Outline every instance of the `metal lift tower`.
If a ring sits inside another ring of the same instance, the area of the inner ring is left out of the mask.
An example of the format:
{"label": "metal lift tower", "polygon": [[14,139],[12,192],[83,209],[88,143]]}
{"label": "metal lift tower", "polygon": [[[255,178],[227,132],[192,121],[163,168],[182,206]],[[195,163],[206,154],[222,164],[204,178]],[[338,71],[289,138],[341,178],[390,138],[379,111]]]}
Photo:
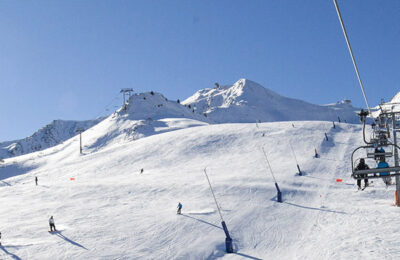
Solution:
{"label": "metal lift tower", "polygon": [[124,88],[122,89],[121,89],[120,93],[124,94],[123,95],[123,106],[125,106],[127,99],[128,101],[131,96],[131,92],[133,92],[133,89],[131,88]]}

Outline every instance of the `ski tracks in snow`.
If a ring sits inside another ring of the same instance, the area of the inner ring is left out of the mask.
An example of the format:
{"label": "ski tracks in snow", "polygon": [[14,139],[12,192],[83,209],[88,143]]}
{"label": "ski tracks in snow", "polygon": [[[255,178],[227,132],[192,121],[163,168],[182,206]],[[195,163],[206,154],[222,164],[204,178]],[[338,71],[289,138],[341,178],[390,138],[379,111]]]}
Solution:
{"label": "ski tracks in snow", "polygon": [[[327,229],[326,223],[335,222],[337,217],[348,213],[334,206],[338,206],[335,204],[331,205],[330,200],[336,200],[339,198],[332,195],[332,189],[335,189],[335,179],[339,173],[343,173],[350,174],[347,166],[351,152],[352,143],[357,140],[358,135],[351,131],[347,132],[331,130],[329,133],[330,139],[323,141],[319,150],[324,152],[320,154],[321,158],[326,156],[331,157],[335,156],[337,160],[328,163],[315,158],[313,162],[314,166],[314,171],[310,172],[310,177],[317,181],[316,190],[313,197],[310,197],[310,201],[306,201],[309,207],[302,207],[310,211],[303,220],[301,224],[302,228],[298,238],[299,243],[295,244],[293,249],[291,259],[326,259],[328,255],[319,255],[320,252],[329,253],[332,246],[328,233],[335,230]],[[327,250],[315,250],[324,246]]]}

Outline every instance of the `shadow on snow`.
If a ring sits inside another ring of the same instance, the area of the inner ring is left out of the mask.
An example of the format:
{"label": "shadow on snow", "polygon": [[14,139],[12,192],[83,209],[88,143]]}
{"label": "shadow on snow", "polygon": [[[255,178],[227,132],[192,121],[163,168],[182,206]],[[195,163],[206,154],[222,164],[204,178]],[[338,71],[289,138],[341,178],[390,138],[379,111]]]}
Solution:
{"label": "shadow on snow", "polygon": [[12,253],[7,250],[6,250],[5,246],[0,246],[0,249],[8,255],[12,257],[13,259],[17,260],[21,260],[21,258],[16,255]]}
{"label": "shadow on snow", "polygon": [[293,206],[305,209],[316,210],[328,212],[332,213],[343,214],[347,214],[346,212],[330,210],[329,209],[319,208],[312,207],[300,205],[288,202],[283,202],[283,203]]}
{"label": "shadow on snow", "polygon": [[80,247],[86,250],[89,250],[86,247],[68,238],[61,233],[61,231],[57,231],[53,232],[50,234],[54,234],[66,241],[72,244],[73,245]]}
{"label": "shadow on snow", "polygon": [[[30,171],[34,170],[37,167],[31,166],[25,166],[17,164],[10,164],[12,165],[7,165],[3,167],[0,167],[0,180],[2,180],[19,175],[25,174]],[[10,186],[9,183],[5,183]]]}
{"label": "shadow on snow", "polygon": [[188,215],[182,214],[181,214],[182,216],[193,219],[197,221],[201,222],[205,224],[210,225],[219,229],[221,229],[223,228],[211,223],[198,218],[193,217]]}

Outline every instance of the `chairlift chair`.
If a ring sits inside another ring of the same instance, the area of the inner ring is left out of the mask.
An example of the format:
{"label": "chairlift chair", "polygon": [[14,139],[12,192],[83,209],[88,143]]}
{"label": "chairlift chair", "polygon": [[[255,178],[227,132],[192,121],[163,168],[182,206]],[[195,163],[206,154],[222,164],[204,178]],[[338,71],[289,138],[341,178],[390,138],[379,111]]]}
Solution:
{"label": "chairlift chair", "polygon": [[[361,146],[355,149],[352,154],[351,158],[352,166],[352,177],[357,180],[363,179],[386,178],[396,176],[400,176],[400,166],[396,166],[384,168],[373,168],[362,170],[356,170],[355,163],[357,163],[361,158],[354,160],[354,155],[358,150],[363,149],[367,150],[368,149],[375,149],[374,145],[367,145],[365,146]],[[393,152],[377,153],[367,153],[367,158],[375,158],[379,157],[383,155],[386,157],[393,157]],[[392,147],[400,149],[397,145],[388,143],[387,146],[394,146]]]}

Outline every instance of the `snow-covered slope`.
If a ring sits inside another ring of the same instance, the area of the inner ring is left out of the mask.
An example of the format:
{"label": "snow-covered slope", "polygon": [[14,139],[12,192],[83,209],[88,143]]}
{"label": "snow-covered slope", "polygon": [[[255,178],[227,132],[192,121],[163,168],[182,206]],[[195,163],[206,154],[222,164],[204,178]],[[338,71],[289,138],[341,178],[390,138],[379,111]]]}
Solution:
{"label": "snow-covered slope", "polygon": [[91,148],[98,149],[111,142],[118,143],[118,142],[136,139],[151,135],[184,128],[206,124],[211,121],[204,116],[197,113],[191,109],[180,104],[174,101],[169,101],[162,95],[158,93],[149,92],[133,95],[125,106],[107,118],[100,118],[95,120],[79,121],[73,121],[55,120],[50,124],[39,130],[31,136],[22,140],[10,141],[0,143],[0,158],[8,158],[46,149],[54,146],[76,135],[76,130],[79,128],[88,129],[92,132],[97,130],[89,129],[93,126],[101,122],[101,128],[108,131],[97,131],[100,136],[94,135],[92,139],[85,140],[86,147]]}
{"label": "snow-covered slope", "polygon": [[398,106],[400,103],[400,92],[399,92],[391,99],[390,103],[397,103]]}
{"label": "snow-covered slope", "polygon": [[95,125],[105,118],[99,118],[94,120],[77,121],[69,120],[55,120],[49,124],[42,128],[36,132],[31,136],[20,140],[8,141],[0,143],[0,158],[8,158],[25,154],[43,150],[50,147],[57,145],[70,138],[76,135],[76,130],[80,128],[88,129]]}
{"label": "snow-covered slope", "polygon": [[[315,121],[290,123],[234,124],[204,125],[153,135],[130,142],[110,142],[100,150],[85,150],[85,155],[79,155],[79,139],[75,137],[53,148],[6,160],[0,169],[0,229],[2,233],[0,259],[355,259],[398,259],[400,242],[397,229],[399,225],[398,210],[390,206],[394,188],[386,189],[379,180],[363,192],[355,192],[350,175],[349,157],[353,149],[361,143],[361,125],[338,124],[334,130],[330,123]],[[224,254],[224,233],[220,226],[220,219],[203,172],[206,167],[223,215],[234,241],[235,254]],[[283,194],[284,203],[276,203],[276,189],[260,149],[265,146],[270,163]],[[83,134],[84,140],[107,135],[110,129],[100,126],[104,121]],[[295,176],[296,164],[288,142],[293,145],[299,165],[306,174],[301,177]],[[49,215],[54,216],[59,233],[47,233]],[[183,216],[174,214],[179,200],[183,205]],[[34,175],[39,177],[39,186],[34,186]],[[313,158],[315,147],[322,158]],[[329,141],[324,141],[324,132],[329,135]],[[335,178],[342,178],[344,182],[336,183]]]}
{"label": "snow-covered slope", "polygon": [[257,121],[266,122],[276,121],[311,120],[337,121],[339,116],[344,121],[354,123],[358,122],[358,118],[355,112],[357,110],[347,103],[323,106],[311,104],[300,100],[283,97],[276,93],[263,87],[256,83],[246,79],[241,79],[231,86],[221,86],[211,89],[202,89],[181,103],[193,107],[197,112],[206,114],[208,118],[220,123],[253,122]]}
{"label": "snow-covered slope", "polygon": [[[251,81],[243,79],[237,82],[232,86],[224,86],[212,89],[201,90],[180,104],[174,101],[168,101],[162,94],[152,92],[137,94],[131,97],[125,106],[102,122],[102,128],[109,128],[105,137],[97,136],[90,142],[86,142],[86,146],[96,149],[110,142],[119,142],[123,139],[133,139],[173,130],[210,123],[225,123],[305,120],[337,120],[339,116],[345,122],[358,122],[358,118],[355,113],[356,109],[352,107],[350,103],[339,103],[323,106],[314,105],[298,100],[283,97]],[[0,158],[9,158],[52,147],[76,135],[76,129],[81,128],[88,129],[105,118],[95,120],[79,121],[70,121],[56,120],[25,139],[0,143]]]}
{"label": "snow-covered slope", "polygon": [[210,120],[203,116],[198,114],[178,103],[174,101],[168,101],[162,94],[149,92],[134,95],[130,98],[126,105],[104,120],[96,126],[83,134],[84,138],[85,149],[89,151],[96,150],[114,144],[120,144],[125,142],[129,142],[153,135],[196,126],[207,125]]}
{"label": "snow-covered slope", "polygon": [[374,117],[378,117],[382,110],[385,112],[400,112],[400,92],[399,92],[388,102],[383,102],[382,100],[381,104],[373,108],[372,115]]}
{"label": "snow-covered slope", "polygon": [[156,120],[164,118],[185,118],[192,119],[205,122],[210,121],[203,115],[199,114],[191,109],[184,106],[174,101],[170,101],[161,94],[152,92],[147,92],[133,95],[129,100],[127,107],[122,109],[118,111],[121,115],[125,111],[130,120],[140,120],[150,118],[153,120]]}

